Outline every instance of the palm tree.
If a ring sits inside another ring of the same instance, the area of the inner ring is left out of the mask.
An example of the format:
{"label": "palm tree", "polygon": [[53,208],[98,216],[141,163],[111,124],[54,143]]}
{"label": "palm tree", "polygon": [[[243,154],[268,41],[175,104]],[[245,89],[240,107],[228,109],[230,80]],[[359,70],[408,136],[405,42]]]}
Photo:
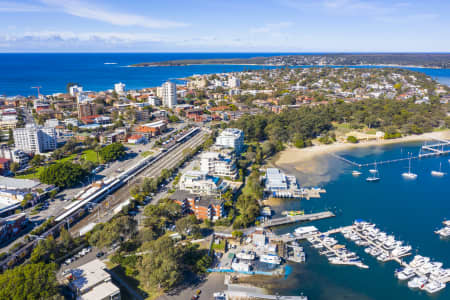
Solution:
{"label": "palm tree", "polygon": [[99,155],[99,151],[100,152],[102,148],[100,144],[97,144],[94,149],[95,153],[96,151],[97,157],[97,162],[100,163]]}

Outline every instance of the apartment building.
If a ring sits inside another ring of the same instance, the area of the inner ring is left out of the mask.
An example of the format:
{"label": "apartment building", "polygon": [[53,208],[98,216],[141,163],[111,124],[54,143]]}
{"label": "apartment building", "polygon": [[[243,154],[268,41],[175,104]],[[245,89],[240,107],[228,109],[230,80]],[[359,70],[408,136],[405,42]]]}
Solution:
{"label": "apartment building", "polygon": [[209,173],[207,175],[222,177],[229,177],[233,179],[237,177],[237,170],[236,166],[235,161],[231,156],[226,156],[218,152],[203,152],[200,156],[200,171]]}
{"label": "apartment building", "polygon": [[124,84],[120,82],[114,85],[114,90],[117,94],[122,95],[120,94],[124,94],[125,88],[125,84]]}
{"label": "apartment building", "polygon": [[224,187],[223,183],[220,182],[220,178],[208,176],[208,173],[203,171],[189,171],[181,176],[179,184],[179,190],[187,191],[193,194],[212,195],[218,194]]}
{"label": "apartment building", "polygon": [[219,199],[214,196],[200,196],[192,194],[188,192],[178,190],[170,196],[170,199],[179,204],[182,208],[183,213],[193,213],[197,219],[202,220],[208,219],[214,221],[219,219],[225,216],[224,201]]}
{"label": "apartment building", "polygon": [[220,133],[216,140],[216,145],[226,148],[230,148],[234,149],[237,154],[241,153],[243,151],[244,145],[244,134],[242,130],[234,128],[227,128]]}
{"label": "apartment building", "polygon": [[78,103],[78,118],[81,119],[87,117],[96,115],[96,104],[92,102],[80,102],[82,103]]}
{"label": "apartment building", "polygon": [[69,94],[73,97],[74,97],[78,94],[83,92],[83,87],[78,85],[73,85],[69,87]]}
{"label": "apartment building", "polygon": [[55,128],[45,127],[40,127],[33,124],[29,124],[24,128],[18,128],[14,129],[13,134],[15,144],[15,148],[23,151],[29,153],[42,153],[48,151],[55,150],[57,143],[57,138]]}
{"label": "apartment building", "polygon": [[163,106],[170,108],[174,108],[177,104],[176,84],[170,81],[166,81],[162,86],[162,89],[160,90],[163,104]]}

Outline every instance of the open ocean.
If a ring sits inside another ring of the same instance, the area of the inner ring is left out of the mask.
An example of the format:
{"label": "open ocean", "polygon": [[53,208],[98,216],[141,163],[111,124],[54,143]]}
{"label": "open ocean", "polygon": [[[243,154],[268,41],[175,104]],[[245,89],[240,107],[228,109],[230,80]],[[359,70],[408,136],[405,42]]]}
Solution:
{"label": "open ocean", "polygon": [[[245,69],[259,69],[272,67],[232,65],[200,65],[186,66],[129,68],[128,65],[144,62],[153,62],[178,59],[213,58],[247,58],[251,57],[281,55],[287,53],[70,53],[58,54],[54,53],[42,54],[2,53],[0,57],[0,95],[12,96],[17,95],[36,95],[37,91],[30,87],[37,86],[42,86],[41,93],[48,94],[59,92],[65,92],[67,83],[76,82],[82,85],[87,90],[99,91],[113,88],[114,83],[121,82],[125,83],[127,89],[134,89],[159,86],[166,80],[189,76],[195,74],[241,71]],[[420,71],[450,86],[450,69],[408,68],[416,71]]]}
{"label": "open ocean", "polygon": [[[354,177],[351,173],[353,167],[326,154],[320,162],[327,165],[327,171],[321,171],[320,178],[328,178],[317,184],[326,189],[327,193],[322,195],[321,199],[283,201],[281,205],[273,207],[278,215],[284,210],[296,210],[303,209],[306,213],[330,210],[337,214],[335,218],[308,223],[316,226],[322,231],[352,224],[355,219],[364,219],[375,223],[380,229],[412,246],[414,255],[417,253],[443,263],[445,268],[450,268],[450,239],[442,239],[433,231],[443,226],[442,221],[450,218],[450,165],[448,156],[412,160],[412,172],[418,174],[417,180],[406,180],[400,174],[408,170],[408,161],[378,166],[381,180],[375,183],[366,182],[365,178],[369,175],[368,168],[362,168],[362,176]],[[307,257],[306,264],[289,263],[293,270],[286,280],[282,279],[274,283],[278,287],[275,291],[282,295],[298,295],[302,292],[312,300],[388,300],[392,299],[419,300],[433,299],[438,300],[450,299],[450,284],[441,292],[431,295],[424,291],[412,290],[407,287],[407,282],[400,282],[394,275],[394,270],[400,267],[396,262],[381,263],[364,252],[364,247],[357,246],[352,242],[343,238],[341,234],[335,234],[339,241],[360,256],[365,264],[369,265],[369,269],[362,269],[352,266],[330,265],[325,256],[320,256],[317,250],[309,246],[307,242],[303,243]],[[420,143],[365,147],[338,153],[348,159],[362,163],[406,157],[408,152],[417,155],[421,145]],[[301,185],[308,179],[308,175],[293,171],[294,166],[288,165],[286,171],[296,175]],[[448,173],[442,178],[431,177],[430,170],[438,170],[441,162],[443,171]],[[300,224],[275,229],[277,233],[293,232]],[[410,261],[413,257],[406,257],[405,261]]]}

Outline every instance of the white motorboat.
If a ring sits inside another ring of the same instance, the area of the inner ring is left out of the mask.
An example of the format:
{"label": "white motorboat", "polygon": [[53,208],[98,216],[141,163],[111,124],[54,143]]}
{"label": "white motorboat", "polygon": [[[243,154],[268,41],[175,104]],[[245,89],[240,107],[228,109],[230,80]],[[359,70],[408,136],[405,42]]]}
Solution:
{"label": "white motorboat", "polygon": [[260,255],[260,261],[265,263],[274,264],[278,265],[281,264],[281,260],[279,256],[270,254]]}
{"label": "white motorboat", "polygon": [[406,172],[402,173],[402,176],[407,179],[416,179],[418,175],[414,173],[411,172],[411,157],[409,160],[409,165],[408,172]]}
{"label": "white motorboat", "polygon": [[430,278],[436,280],[443,282],[446,282],[450,280],[450,269],[445,269],[439,268],[431,273]]}
{"label": "white motorboat", "polygon": [[435,280],[431,281],[420,287],[429,293],[435,293],[445,288],[446,286],[446,284],[438,281],[433,281]]}
{"label": "white motorboat", "polygon": [[429,257],[425,257],[420,255],[416,255],[413,259],[409,264],[410,267],[414,268],[419,267],[430,261],[430,259]]}
{"label": "white motorboat", "polygon": [[445,227],[441,229],[440,229],[434,232],[440,235],[441,237],[446,238],[450,237],[450,227]]}
{"label": "white motorboat", "polygon": [[443,263],[439,262],[428,262],[418,268],[418,271],[422,273],[423,274],[427,274],[431,273],[436,270],[442,267],[443,265]]}
{"label": "white motorboat", "polygon": [[404,255],[410,252],[412,248],[411,246],[401,246],[396,248],[392,251],[392,255],[395,256],[399,257]]}
{"label": "white motorboat", "polygon": [[407,267],[402,270],[398,272],[395,273],[396,277],[400,280],[406,280],[410,279],[416,275],[413,269]]}
{"label": "white motorboat", "polygon": [[354,176],[358,176],[362,174],[360,171],[354,170],[352,172],[353,177]]}
{"label": "white motorboat", "polygon": [[427,283],[428,280],[427,277],[422,276],[418,276],[416,277],[415,277],[408,282],[408,287],[411,288],[419,288],[423,286]]}
{"label": "white motorboat", "polygon": [[377,258],[377,260],[382,262],[386,262],[392,258],[385,252],[381,253]]}

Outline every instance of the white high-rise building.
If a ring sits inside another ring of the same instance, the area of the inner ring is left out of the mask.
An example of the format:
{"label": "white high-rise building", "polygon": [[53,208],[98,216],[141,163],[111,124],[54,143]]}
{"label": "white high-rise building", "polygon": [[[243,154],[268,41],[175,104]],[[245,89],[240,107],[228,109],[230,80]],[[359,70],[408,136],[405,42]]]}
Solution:
{"label": "white high-rise building", "polygon": [[15,149],[18,149],[28,153],[41,153],[52,150],[56,149],[57,142],[57,138],[55,128],[45,127],[38,127],[33,124],[29,124],[24,128],[18,128],[14,129],[13,134],[15,145]]}
{"label": "white high-rise building", "polygon": [[70,95],[74,97],[78,94],[82,92],[83,92],[83,87],[81,86],[75,85],[73,85],[69,87],[69,91]]}
{"label": "white high-rise building", "polygon": [[233,76],[234,77],[230,77],[228,81],[228,86],[231,88],[239,88],[240,86],[240,79]]}
{"label": "white high-rise building", "polygon": [[220,153],[216,152],[203,152],[200,156],[200,170],[207,173],[212,176],[226,177],[235,178],[237,177],[237,170],[234,159],[225,156]]}
{"label": "white high-rise building", "polygon": [[114,91],[118,94],[123,94],[125,90],[125,87],[126,85],[120,82],[114,85]]}
{"label": "white high-rise building", "polygon": [[216,145],[226,148],[232,148],[236,150],[234,151],[238,154],[243,150],[244,144],[244,134],[242,130],[234,128],[228,128],[226,129],[220,133],[216,140]]}
{"label": "white high-rise building", "polygon": [[176,84],[172,82],[168,81],[162,85],[162,98],[163,106],[170,108],[174,108],[177,103]]}

